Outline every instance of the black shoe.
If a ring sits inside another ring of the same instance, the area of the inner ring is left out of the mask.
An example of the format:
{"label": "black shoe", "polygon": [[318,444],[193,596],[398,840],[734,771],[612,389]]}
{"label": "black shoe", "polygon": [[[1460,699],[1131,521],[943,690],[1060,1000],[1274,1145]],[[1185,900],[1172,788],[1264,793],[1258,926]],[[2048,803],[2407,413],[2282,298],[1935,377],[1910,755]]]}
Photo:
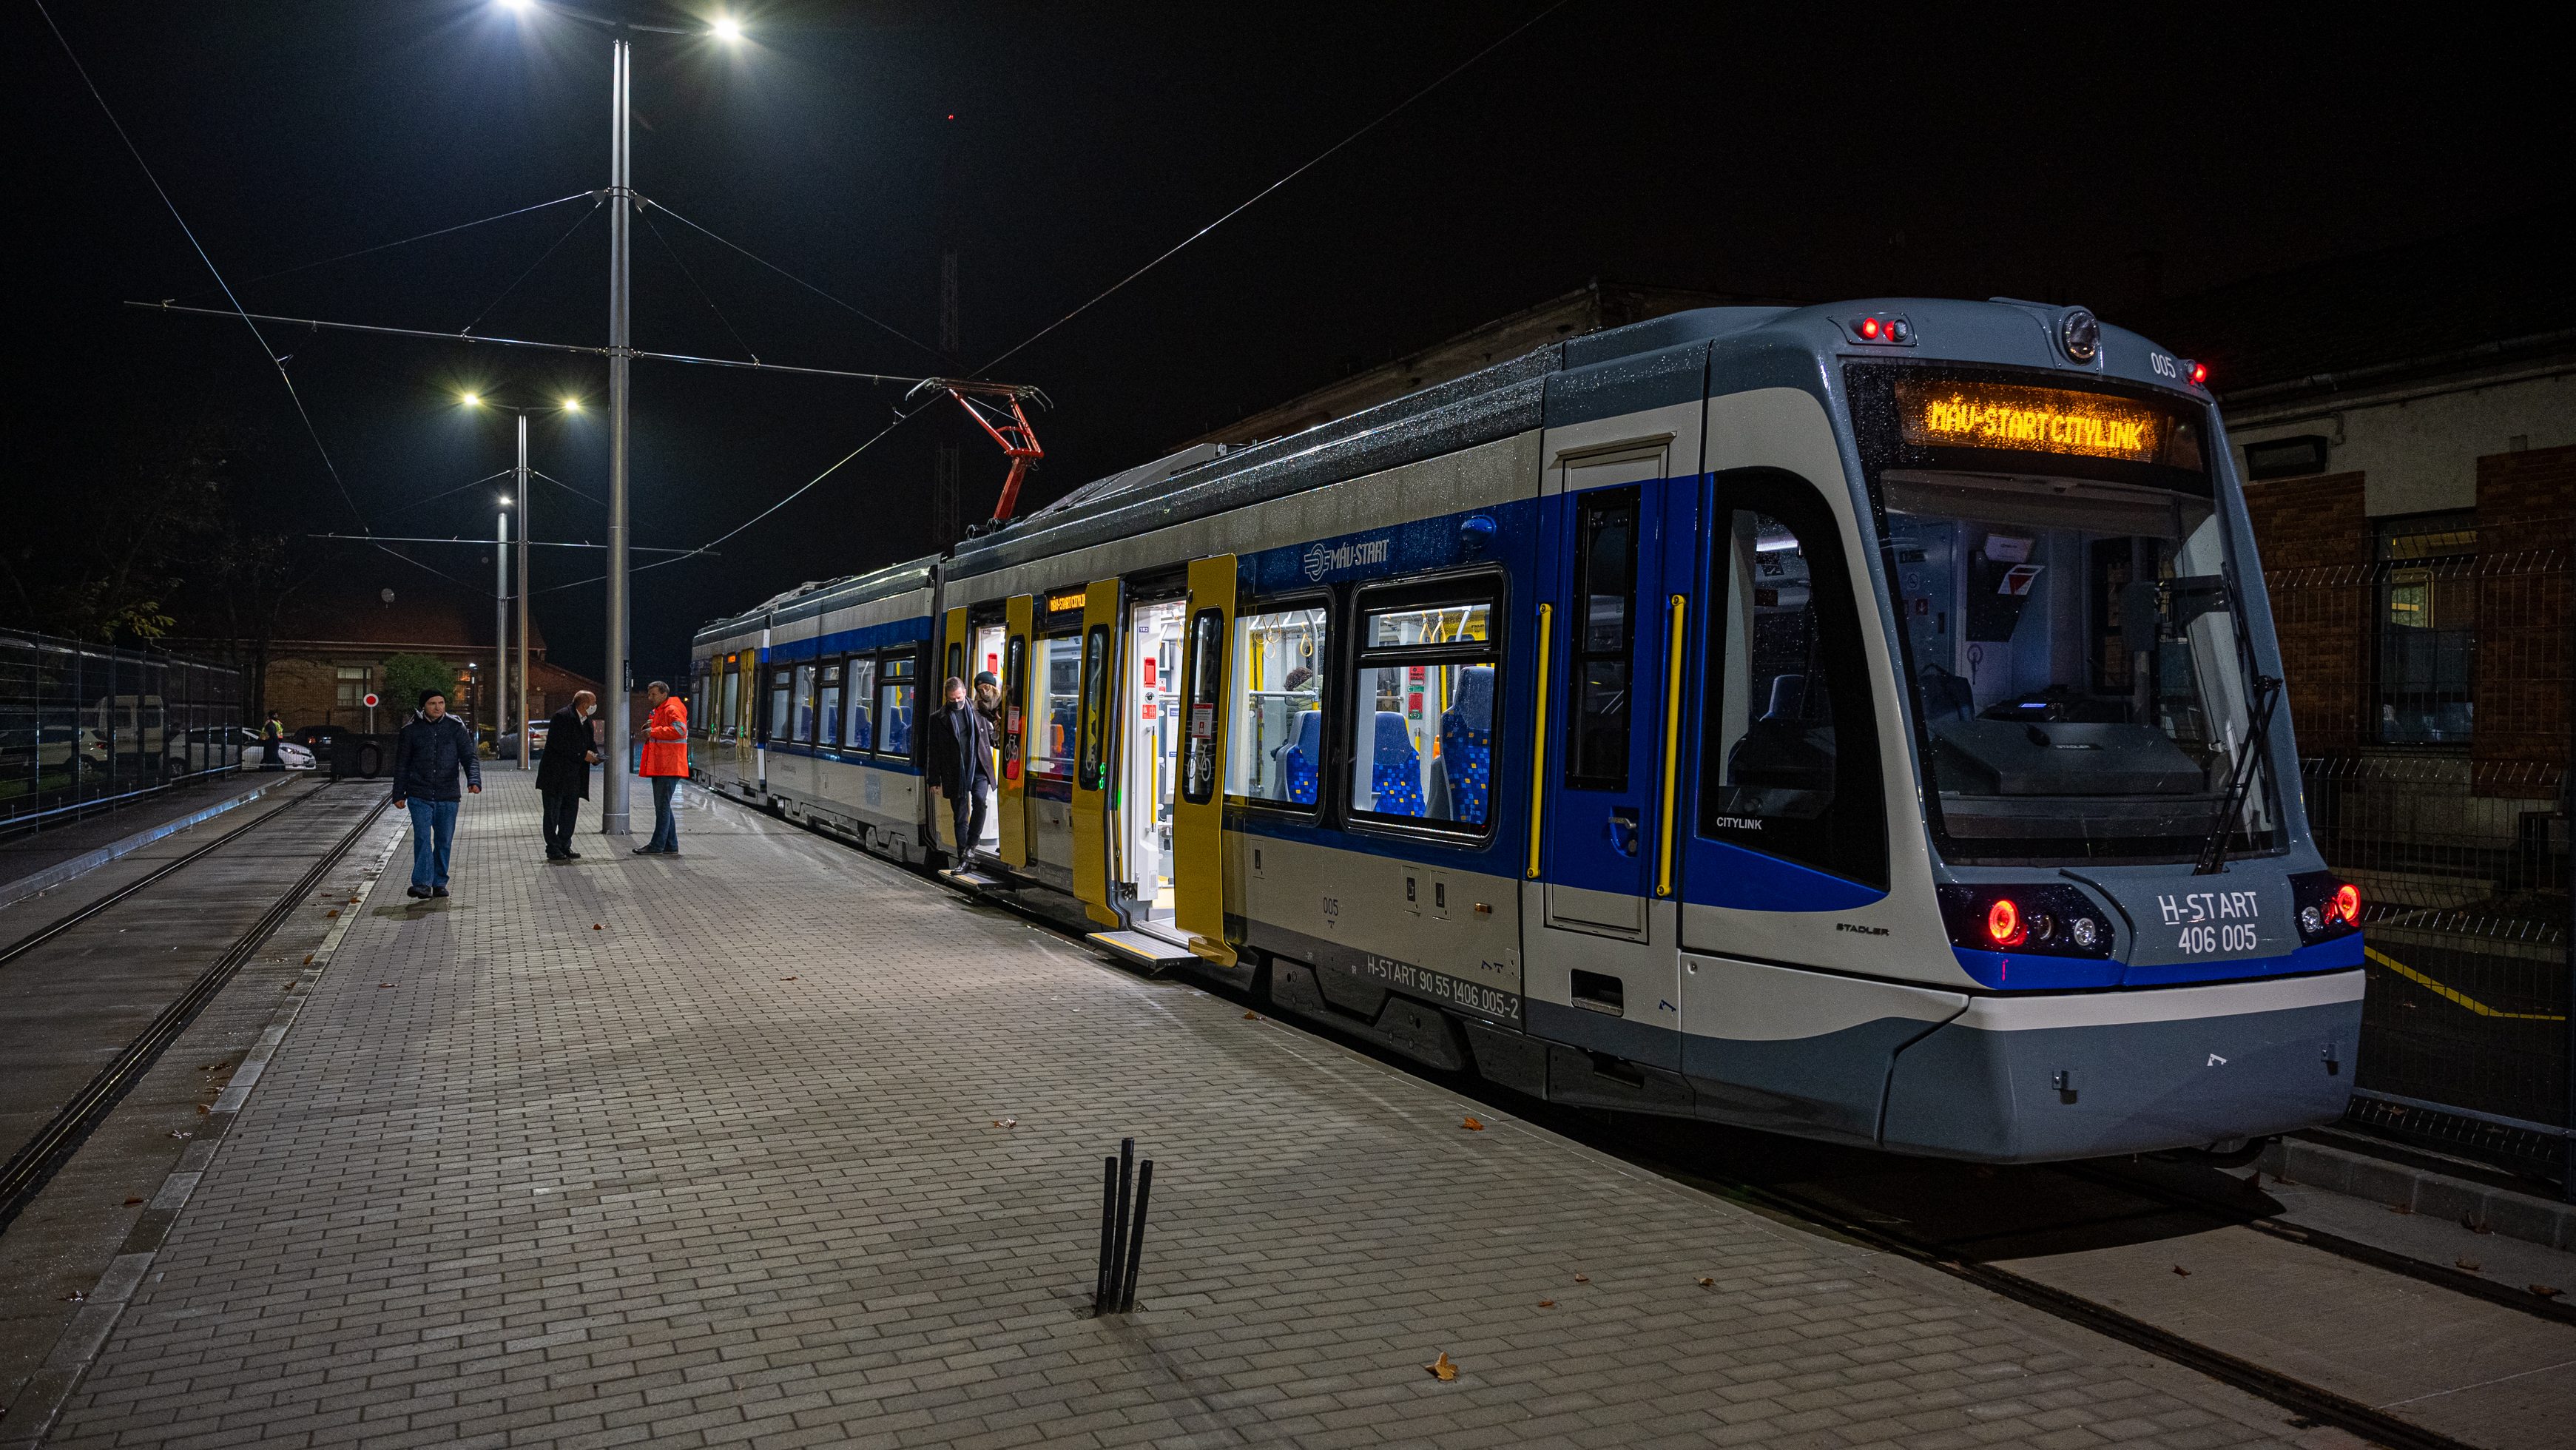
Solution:
{"label": "black shoe", "polygon": [[445,898],[450,895],[449,888],[442,886],[432,888],[430,895],[436,898]]}
{"label": "black shoe", "polygon": [[581,859],[581,853],[574,851],[565,852],[561,859],[569,861]]}
{"label": "black shoe", "polygon": [[407,888],[407,895],[416,899],[425,899],[429,897],[430,893],[428,889],[417,885],[413,885]]}
{"label": "black shoe", "polygon": [[649,845],[642,847],[636,848],[631,852],[636,855],[661,854],[661,848]]}
{"label": "black shoe", "polygon": [[544,860],[551,863],[564,861],[571,858],[566,854],[558,852],[547,852]]}

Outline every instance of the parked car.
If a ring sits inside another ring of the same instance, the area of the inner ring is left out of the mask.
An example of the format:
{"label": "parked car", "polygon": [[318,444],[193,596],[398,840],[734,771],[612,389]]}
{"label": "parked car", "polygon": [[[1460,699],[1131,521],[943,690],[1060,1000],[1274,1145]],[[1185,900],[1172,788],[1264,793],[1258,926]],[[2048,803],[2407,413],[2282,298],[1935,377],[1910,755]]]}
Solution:
{"label": "parked car", "polygon": [[547,740],[550,722],[548,719],[530,719],[526,725],[531,753],[541,752],[544,748]]}
{"label": "parked car", "polygon": [[[262,769],[267,762],[265,745],[256,731],[241,727],[217,726],[186,730],[168,757],[171,771],[190,773],[222,767],[227,745],[237,750],[239,764],[245,769]],[[289,739],[278,744],[281,762],[287,770],[313,770],[318,765],[313,749]]]}
{"label": "parked car", "polygon": [[312,724],[289,731],[286,737],[290,742],[303,745],[318,756],[330,753],[338,739],[344,735],[359,733],[351,728],[332,724]]}

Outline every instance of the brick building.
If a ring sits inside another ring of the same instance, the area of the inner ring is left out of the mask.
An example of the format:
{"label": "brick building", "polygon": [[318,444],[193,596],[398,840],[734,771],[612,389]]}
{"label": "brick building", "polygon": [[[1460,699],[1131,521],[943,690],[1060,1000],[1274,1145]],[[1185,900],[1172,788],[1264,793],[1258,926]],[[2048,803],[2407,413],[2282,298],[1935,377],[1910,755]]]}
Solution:
{"label": "brick building", "polygon": [[[387,561],[382,569],[358,563],[334,580],[309,586],[289,602],[270,647],[265,678],[267,706],[291,729],[322,723],[365,729],[370,719],[362,698],[382,684],[384,660],[398,653],[422,654],[446,660],[457,669],[456,711],[486,730],[494,722],[494,703],[489,692],[495,618],[493,597]],[[547,661],[543,631],[531,625],[528,712],[539,719],[566,704],[577,689],[602,690],[598,683]],[[375,713],[377,728],[391,729],[411,702],[386,699]]]}

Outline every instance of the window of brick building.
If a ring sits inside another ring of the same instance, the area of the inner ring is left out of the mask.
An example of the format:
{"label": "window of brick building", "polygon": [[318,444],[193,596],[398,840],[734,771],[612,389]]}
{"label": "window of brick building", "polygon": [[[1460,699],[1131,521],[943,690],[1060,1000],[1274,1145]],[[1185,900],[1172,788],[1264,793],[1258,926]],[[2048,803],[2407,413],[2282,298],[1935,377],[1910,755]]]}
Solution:
{"label": "window of brick building", "polygon": [[362,708],[364,703],[363,697],[368,691],[372,674],[371,666],[337,666],[335,670],[337,691],[336,702],[339,707]]}
{"label": "window of brick building", "polygon": [[2384,744],[2466,744],[2472,739],[2477,642],[2474,567],[2477,537],[2472,514],[2460,513],[2385,521],[2379,525],[2374,696],[2378,741]]}

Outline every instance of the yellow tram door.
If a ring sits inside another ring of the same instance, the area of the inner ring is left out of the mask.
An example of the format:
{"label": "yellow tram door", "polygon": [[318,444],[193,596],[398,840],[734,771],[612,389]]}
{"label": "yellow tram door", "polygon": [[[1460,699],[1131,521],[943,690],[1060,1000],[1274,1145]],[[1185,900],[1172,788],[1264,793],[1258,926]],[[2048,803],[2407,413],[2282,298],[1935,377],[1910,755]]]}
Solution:
{"label": "yellow tram door", "polygon": [[1237,557],[1229,553],[1190,563],[1180,696],[1182,736],[1173,811],[1174,926],[1191,952],[1225,967],[1235,964],[1235,952],[1227,939],[1224,822],[1227,713],[1224,704],[1237,586]]}
{"label": "yellow tram door", "polygon": [[[967,677],[963,669],[966,657],[967,610],[961,606],[946,611],[943,630],[944,646],[938,655],[942,663],[918,693],[917,698],[927,700],[929,704],[915,707],[916,729],[925,727],[931,713],[947,707],[946,679]],[[954,867],[957,861],[958,843],[955,838],[955,828],[944,799],[933,801],[930,812],[935,839]]]}
{"label": "yellow tram door", "polygon": [[1083,627],[1072,805],[1074,882],[1076,893],[1094,922],[1114,928],[1125,920],[1111,901],[1109,851],[1116,805],[1111,741],[1117,724],[1116,684],[1122,632],[1119,619],[1121,587],[1115,579],[1092,582],[1088,587]]}
{"label": "yellow tram door", "polygon": [[1011,596],[1006,605],[1006,635],[1002,662],[1003,714],[999,743],[1001,764],[998,792],[999,859],[1007,866],[1024,869],[1029,861],[1025,757],[1026,728],[1033,715],[1029,699],[1029,661],[1035,602],[1030,595]]}

